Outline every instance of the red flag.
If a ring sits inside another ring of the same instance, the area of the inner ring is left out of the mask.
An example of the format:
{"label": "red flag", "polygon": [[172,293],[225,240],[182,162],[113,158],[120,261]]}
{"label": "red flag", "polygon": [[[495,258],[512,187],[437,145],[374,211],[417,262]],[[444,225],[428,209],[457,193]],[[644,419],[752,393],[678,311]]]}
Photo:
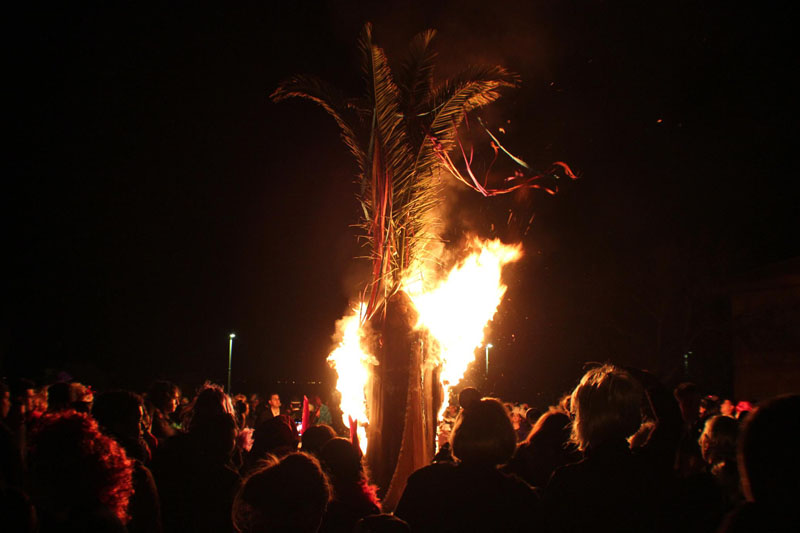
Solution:
{"label": "red flag", "polygon": [[308,398],[304,395],[303,399],[303,403],[301,423],[301,427],[300,434],[302,435],[308,427],[309,423],[309,417]]}

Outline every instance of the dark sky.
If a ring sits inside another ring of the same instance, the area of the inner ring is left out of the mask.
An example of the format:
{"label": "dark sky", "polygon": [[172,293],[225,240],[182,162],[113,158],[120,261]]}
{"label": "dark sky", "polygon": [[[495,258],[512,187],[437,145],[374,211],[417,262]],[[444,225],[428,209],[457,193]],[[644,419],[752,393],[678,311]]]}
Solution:
{"label": "dark sky", "polygon": [[[228,332],[235,331],[234,382],[245,391],[284,379],[330,379],[324,363],[334,326],[359,284],[358,247],[351,224],[357,222],[355,167],[326,114],[307,102],[272,104],[267,97],[281,79],[302,71],[316,74],[353,93],[359,90],[355,40],[364,21],[374,21],[376,39],[396,58],[414,32],[437,27],[442,74],[476,62],[501,63],[520,74],[524,85],[485,115],[490,121],[508,120],[508,146],[542,169],[555,160],[567,161],[581,177],[552,198],[537,194],[487,200],[460,193],[457,233],[468,227],[484,235],[523,240],[527,258],[510,272],[508,297],[493,327],[495,390],[521,400],[566,389],[584,361],[610,359],[674,374],[687,348],[697,355],[696,378],[724,386],[726,380],[710,372],[728,353],[725,287],[731,277],[799,255],[798,213],[793,161],[796,86],[789,81],[798,64],[792,51],[789,13],[780,8],[722,2],[448,2],[322,2],[262,2],[210,9],[187,6],[23,6],[5,14],[6,98],[9,129],[3,199],[4,266],[0,350],[4,375],[22,373],[42,380],[60,368],[89,383],[141,387],[157,376],[189,382],[226,377]],[[534,227],[524,236],[524,222],[535,212]]]}

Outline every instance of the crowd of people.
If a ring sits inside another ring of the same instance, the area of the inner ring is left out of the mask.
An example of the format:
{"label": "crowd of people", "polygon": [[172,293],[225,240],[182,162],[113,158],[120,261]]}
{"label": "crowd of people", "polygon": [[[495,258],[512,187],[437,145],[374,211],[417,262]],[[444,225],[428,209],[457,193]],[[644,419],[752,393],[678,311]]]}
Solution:
{"label": "crowd of people", "polygon": [[220,386],[206,382],[191,400],[183,399],[177,386],[167,381],[156,381],[144,395],[120,389],[98,393],[79,383],[56,383],[40,389],[24,378],[0,382],[0,530],[30,532],[312,532],[543,531],[689,532],[800,531],[800,512],[794,503],[800,487],[800,464],[791,435],[800,425],[800,395],[779,396],[757,404],[703,395],[695,384],[683,383],[671,390],[649,372],[605,364],[587,370],[574,389],[555,405],[540,409],[483,396],[474,388],[464,388],[442,418],[438,451],[432,463],[412,473],[395,508],[387,509],[371,481],[358,442],[334,430],[328,407],[317,398],[307,399],[298,417],[287,411],[278,394],[230,397]]}

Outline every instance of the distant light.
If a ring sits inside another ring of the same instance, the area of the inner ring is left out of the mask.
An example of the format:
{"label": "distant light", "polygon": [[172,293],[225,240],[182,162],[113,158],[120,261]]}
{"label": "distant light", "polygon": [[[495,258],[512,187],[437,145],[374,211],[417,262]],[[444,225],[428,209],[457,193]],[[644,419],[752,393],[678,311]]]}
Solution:
{"label": "distant light", "polygon": [[488,345],[487,343],[487,348],[493,348],[493,344],[489,343]]}
{"label": "distant light", "polygon": [[234,333],[232,333],[228,336],[232,339],[236,337],[236,334]]}

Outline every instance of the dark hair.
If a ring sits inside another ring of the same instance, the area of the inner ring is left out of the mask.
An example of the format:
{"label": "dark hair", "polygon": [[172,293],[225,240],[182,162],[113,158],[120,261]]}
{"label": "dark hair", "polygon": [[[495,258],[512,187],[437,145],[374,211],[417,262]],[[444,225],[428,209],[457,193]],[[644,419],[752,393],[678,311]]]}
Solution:
{"label": "dark hair", "polygon": [[241,533],[282,532],[317,532],[330,496],[330,489],[327,478],[317,459],[308,454],[296,452],[288,455],[278,462],[267,465],[255,471],[245,479],[234,500],[232,515],[235,528]]}
{"label": "dark hair", "polygon": [[52,412],[61,410],[68,409],[71,403],[70,390],[70,384],[66,382],[58,382],[52,384],[47,387],[47,395],[48,411]]}
{"label": "dark hair", "polygon": [[745,421],[739,445],[739,467],[743,491],[749,500],[776,507],[787,509],[796,504],[797,484],[800,477],[800,463],[795,441],[788,436],[792,429],[800,426],[800,394],[777,396],[757,408]]}
{"label": "dark hair", "polygon": [[199,390],[186,411],[186,426],[191,433],[193,427],[199,424],[203,424],[206,419],[214,419],[221,414],[228,414],[233,420],[234,416],[233,405],[230,398],[224,391],[221,386],[207,381]]}
{"label": "dark hair", "polygon": [[568,415],[560,409],[552,406],[548,411],[540,416],[534,425],[524,442],[551,449],[562,447],[569,442],[571,430],[571,421]]}
{"label": "dark hair", "polygon": [[133,392],[121,390],[116,390],[99,394],[95,399],[92,408],[92,415],[99,424],[107,429],[111,429],[119,425],[134,421],[138,424],[140,413],[140,409],[143,405],[143,400],[141,396]]}
{"label": "dark hair", "polygon": [[167,407],[168,402],[178,393],[178,386],[169,381],[161,380],[153,383],[147,395],[148,400],[158,409],[163,410]]}
{"label": "dark hair", "polygon": [[481,400],[481,394],[476,388],[472,387],[465,387],[459,394],[459,404],[461,408],[465,408],[478,402]]}
{"label": "dark hair", "polygon": [[511,422],[501,402],[493,398],[484,398],[463,409],[456,420],[451,439],[453,455],[464,463],[480,464],[493,466],[506,463],[511,457],[516,447],[516,436]]}
{"label": "dark hair", "polygon": [[336,437],[336,434],[332,427],[325,424],[318,425],[309,427],[302,435],[301,440],[303,452],[319,455],[319,452],[327,442]]}
{"label": "dark hair", "polygon": [[33,436],[30,454],[31,475],[35,488],[50,495],[55,503],[68,507],[99,505],[106,507],[122,521],[126,523],[128,502],[132,492],[132,466],[123,449],[113,440],[100,432],[96,423],[89,415],[70,410],[57,413],[43,415]]}
{"label": "dark hair", "polygon": [[363,477],[363,469],[361,461],[362,453],[348,439],[337,437],[327,442],[322,448],[320,452],[320,459],[326,470],[335,488],[338,483],[358,483]]}
{"label": "dark hair", "polygon": [[590,370],[585,374],[571,396],[571,411],[574,415],[572,435],[573,440],[581,450],[585,450],[591,445],[614,439],[625,439],[634,434],[641,424],[641,411],[643,399],[643,391],[640,383],[627,372],[612,365],[607,364]]}

